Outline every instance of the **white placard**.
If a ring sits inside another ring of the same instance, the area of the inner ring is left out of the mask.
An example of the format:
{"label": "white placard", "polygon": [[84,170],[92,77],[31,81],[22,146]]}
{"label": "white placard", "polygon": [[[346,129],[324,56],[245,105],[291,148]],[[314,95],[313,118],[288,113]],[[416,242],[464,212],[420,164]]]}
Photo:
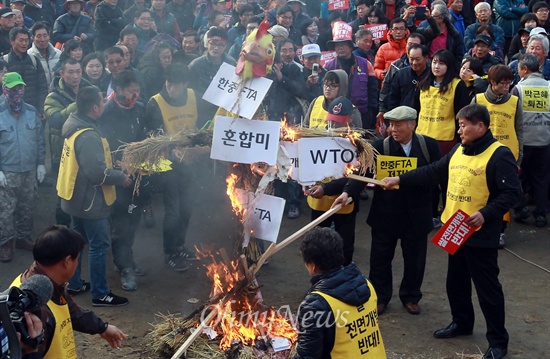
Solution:
{"label": "white placard", "polygon": [[335,137],[326,137],[324,138],[303,138],[298,140],[299,154],[299,177],[302,183],[322,180],[328,177],[340,178],[344,176],[346,172],[347,166],[351,165],[355,167],[358,166],[356,154],[357,149],[347,138]]}
{"label": "white placard", "polygon": [[247,192],[241,189],[236,189],[235,194],[242,206],[245,212],[244,219],[244,227],[245,235],[276,243],[283,215],[285,204],[285,200],[279,197],[263,194],[255,196],[253,192]]}
{"label": "white placard", "polygon": [[276,121],[266,121],[239,119],[221,116],[216,116],[214,127],[211,151],[211,158],[219,160],[246,164],[258,162],[265,162],[271,165],[275,165],[277,160],[277,154],[279,146],[280,122]]}
{"label": "white placard", "polygon": [[291,162],[291,168],[289,172],[289,177],[298,182],[300,182],[299,177],[299,168],[298,145],[297,141],[291,142],[293,141],[281,141],[281,145],[285,148],[287,152]]}
{"label": "white placard", "polygon": [[223,63],[216,74],[202,98],[211,103],[248,119],[252,119],[263,100],[273,81],[266,78],[254,78],[247,80],[243,85],[241,78],[235,74],[235,67],[226,63]]}

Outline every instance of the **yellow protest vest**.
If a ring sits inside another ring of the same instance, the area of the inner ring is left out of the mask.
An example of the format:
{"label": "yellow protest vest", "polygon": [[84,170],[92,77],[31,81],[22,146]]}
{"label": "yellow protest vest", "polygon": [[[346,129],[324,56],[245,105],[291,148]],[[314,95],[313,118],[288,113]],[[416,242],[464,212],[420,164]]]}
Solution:
{"label": "yellow protest vest", "polygon": [[377,296],[373,286],[367,281],[371,294],[369,301],[361,306],[356,307],[345,303],[333,297],[321,292],[315,291],[313,292],[323,297],[330,306],[335,319],[335,338],[334,345],[329,356],[333,359],[352,359],[362,358],[385,359],[386,357],[384,345],[378,324],[377,301]]}
{"label": "yellow protest vest", "polygon": [[440,89],[430,85],[429,90],[422,90],[420,93],[420,105],[421,109],[419,113],[418,123],[416,133],[431,137],[439,141],[450,141],[455,138],[456,132],[454,104],[454,100],[456,88],[460,80],[455,78],[450,83],[447,91],[443,94],[438,93]]}
{"label": "yellow protest vest", "polygon": [[160,93],[152,97],[158,104],[162,115],[165,132],[170,135],[173,136],[182,131],[195,130],[198,115],[197,110],[195,94],[192,89],[187,89],[187,103],[183,106],[171,106],[160,94]]}
{"label": "yellow protest vest", "polygon": [[[328,211],[336,199],[340,195],[336,195],[326,196],[326,195],[319,199],[314,198],[310,196],[307,196],[307,202],[311,209],[324,212]],[[342,207],[336,214],[348,214],[352,212],[354,208],[354,203],[352,202]],[[327,183],[331,181],[326,179],[321,181],[323,183]]]}
{"label": "yellow protest vest", "polygon": [[448,186],[445,209],[441,215],[441,221],[446,222],[459,208],[470,215],[478,211],[486,205],[489,197],[489,192],[487,187],[486,170],[487,164],[497,148],[504,145],[498,142],[494,142],[483,152],[475,156],[468,156],[463,154],[461,148],[457,149],[451,158],[449,164],[449,173]]}
{"label": "yellow protest vest", "polygon": [[[54,316],[55,320],[55,329],[51,344],[47,352],[43,357],[46,359],[77,359],[75,343],[68,305],[62,296],[63,304],[60,305],[50,300],[46,304]],[[20,275],[12,282],[11,286],[20,287],[21,283]]]}
{"label": "yellow protest vest", "polygon": [[324,100],[324,96],[320,96],[314,100],[314,104],[310,113],[309,124],[309,128],[318,128],[323,129],[327,128],[327,118],[328,112],[323,107]]}
{"label": "yellow protest vest", "polygon": [[507,102],[500,104],[494,104],[489,102],[486,98],[484,94],[476,94],[476,103],[486,106],[490,114],[490,124],[489,128],[493,134],[494,138],[509,148],[517,161],[519,157],[519,143],[515,127],[515,120],[518,98],[512,94]]}
{"label": "yellow protest vest", "polygon": [[[76,138],[82,133],[88,130],[92,130],[92,128],[86,128],[76,132],[68,138],[64,139],[63,150],[61,156],[59,172],[56,188],[58,196],[66,200],[71,200],[74,190],[77,174],[79,169],[79,165],[77,161],[74,146]],[[116,199],[116,193],[115,186],[103,184],[101,185],[105,201],[108,206],[112,205]],[[107,168],[112,168],[112,158],[108,142],[105,138],[101,137],[103,148],[105,163]]]}

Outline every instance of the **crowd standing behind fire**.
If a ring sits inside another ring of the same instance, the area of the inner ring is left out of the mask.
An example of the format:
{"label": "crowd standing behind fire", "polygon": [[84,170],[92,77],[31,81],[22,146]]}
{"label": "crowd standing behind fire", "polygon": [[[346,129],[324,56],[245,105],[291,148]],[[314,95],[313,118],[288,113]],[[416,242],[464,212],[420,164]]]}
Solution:
{"label": "crowd standing behind fire", "polygon": [[[511,206],[513,219],[540,227],[548,226],[550,174],[550,107],[549,2],[545,0],[447,0],[351,0],[349,10],[330,10],[329,0],[102,0],[8,0],[0,10],[0,73],[3,84],[0,105],[0,263],[13,261],[15,249],[31,250],[35,185],[52,186],[45,174],[48,166],[56,183],[66,150],[88,148],[104,149],[102,153],[85,153],[90,160],[68,171],[96,172],[87,180],[93,192],[109,175],[108,144],[138,140],[157,130],[173,131],[167,120],[178,111],[185,113],[186,126],[201,128],[209,124],[217,109],[201,98],[222,63],[234,65],[246,37],[266,18],[277,51],[270,79],[274,82],[262,105],[269,121],[287,120],[290,124],[299,124],[311,116],[327,116],[328,108],[313,103],[343,84],[348,88],[334,91],[351,101],[364,129],[371,130],[371,140],[393,138],[391,151],[409,157],[411,133],[405,136],[409,142],[398,139],[399,134],[411,132],[436,139],[444,156],[461,142],[457,113],[470,102],[486,106],[491,116],[490,132],[513,152],[521,177],[522,200]],[[128,204],[127,190],[123,187],[117,189],[118,199],[112,208],[108,195],[81,194],[79,207],[89,210],[97,200],[106,208],[97,212],[85,211],[87,219],[63,210],[66,193],[58,193],[55,222],[73,227],[89,240],[89,256],[104,256],[109,242],[104,220],[110,211],[115,226],[110,235],[123,290],[138,290],[136,276],[145,275],[145,270],[134,263],[131,249],[135,229],[142,216],[147,227],[156,225],[150,194],[146,189],[134,214],[124,211]],[[190,209],[172,205],[171,217],[184,219],[176,232],[171,221],[164,220],[164,230],[166,264],[173,270],[184,271],[194,256],[184,245]],[[127,299],[81,279],[79,271],[69,282],[69,294],[76,295],[90,290],[103,296],[94,297],[94,305],[111,306],[128,304]],[[95,85],[109,103],[84,113],[78,112],[77,99],[81,90]],[[300,217],[302,193],[299,183],[277,184],[277,193],[286,185],[289,198],[288,219]],[[439,202],[445,204],[447,183],[431,188],[431,220],[435,229],[441,226]],[[416,273],[417,298],[406,309],[412,314],[419,314],[420,286],[423,273]],[[454,322],[436,337],[447,337],[469,333]],[[75,131],[87,127],[73,124],[79,120],[100,136],[85,135],[88,141],[72,137]],[[105,282],[105,259],[95,259],[95,281]],[[397,118],[384,115],[401,105],[417,117]],[[173,63],[190,69],[183,78],[166,76],[167,71],[174,71]],[[325,75],[332,70],[341,71],[348,81],[325,81]],[[493,358],[507,354],[502,340],[499,347],[487,353]],[[425,250],[405,266],[425,263]],[[415,138],[416,153],[426,164],[437,158],[425,158]],[[504,248],[506,220],[502,220],[499,245]],[[160,180],[159,189],[165,191],[164,200],[170,199],[174,184],[164,189]],[[526,206],[530,195],[536,203],[533,210]],[[51,164],[45,164],[45,151],[51,151]],[[387,298],[382,299],[379,315],[386,309]],[[401,120],[407,120],[407,131],[403,131]],[[359,196],[366,200],[369,194],[363,190]],[[118,155],[111,166],[118,168]]]}

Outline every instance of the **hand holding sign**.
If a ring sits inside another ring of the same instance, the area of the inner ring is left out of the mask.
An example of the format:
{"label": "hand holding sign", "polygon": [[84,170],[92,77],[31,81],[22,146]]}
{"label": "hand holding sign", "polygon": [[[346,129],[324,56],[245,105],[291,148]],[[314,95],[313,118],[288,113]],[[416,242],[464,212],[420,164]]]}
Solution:
{"label": "hand holding sign", "polygon": [[483,215],[478,211],[477,211],[468,218],[466,219],[465,223],[470,226],[477,227],[479,227],[483,225],[485,221]]}
{"label": "hand holding sign", "polygon": [[435,244],[452,255],[460,248],[473,233],[477,230],[478,226],[473,226],[469,224],[471,218],[475,215],[474,223],[479,223],[479,221],[484,221],[482,216],[478,211],[471,216],[459,209],[451,216],[430,241]]}

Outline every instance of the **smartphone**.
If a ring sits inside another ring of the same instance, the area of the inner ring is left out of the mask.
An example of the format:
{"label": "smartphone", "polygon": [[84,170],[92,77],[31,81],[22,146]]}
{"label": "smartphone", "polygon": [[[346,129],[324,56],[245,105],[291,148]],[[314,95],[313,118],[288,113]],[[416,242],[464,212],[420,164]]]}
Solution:
{"label": "smartphone", "polygon": [[426,6],[417,6],[416,9],[415,19],[418,20],[425,20],[426,18],[426,13],[425,15],[426,10]]}
{"label": "smartphone", "polygon": [[318,75],[319,65],[320,64],[314,63],[312,66],[312,75]]}

